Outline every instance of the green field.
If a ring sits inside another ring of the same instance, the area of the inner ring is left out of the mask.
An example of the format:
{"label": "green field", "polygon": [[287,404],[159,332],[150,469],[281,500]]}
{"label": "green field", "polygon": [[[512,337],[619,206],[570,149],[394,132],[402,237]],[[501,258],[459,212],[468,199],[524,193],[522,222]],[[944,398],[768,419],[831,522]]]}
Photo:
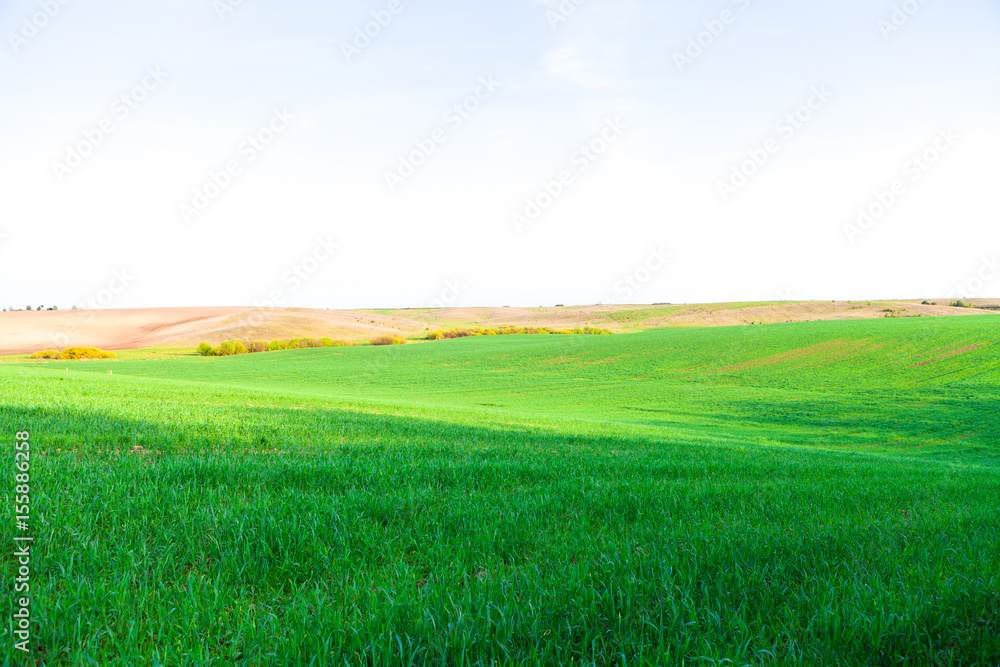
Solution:
{"label": "green field", "polygon": [[[796,665],[999,665],[1000,643],[1000,321],[990,316],[801,323],[702,329],[662,329],[610,336],[489,336],[389,347],[320,348],[220,358],[141,353],[110,361],[0,364],[1,412],[10,444],[3,507],[12,508],[14,432],[32,432],[33,632],[38,664],[191,665],[401,664]],[[5,625],[0,650],[3,664],[26,664]],[[3,558],[4,585],[12,588],[17,564]],[[14,544],[13,517],[0,523],[6,545]]]}

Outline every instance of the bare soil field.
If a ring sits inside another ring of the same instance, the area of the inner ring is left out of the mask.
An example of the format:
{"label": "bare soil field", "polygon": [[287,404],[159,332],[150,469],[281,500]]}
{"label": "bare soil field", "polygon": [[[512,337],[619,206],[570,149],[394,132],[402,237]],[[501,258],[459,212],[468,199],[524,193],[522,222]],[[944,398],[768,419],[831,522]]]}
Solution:
{"label": "bare soil field", "polygon": [[46,349],[61,349],[68,346],[93,346],[108,350],[122,350],[156,346],[171,347],[193,347],[204,341],[214,345],[236,338],[265,339],[326,336],[356,340],[383,334],[412,335],[425,330],[428,325],[401,318],[357,312],[304,309],[260,309],[233,307],[213,308],[182,308],[62,311],[20,311],[0,313],[0,354],[24,354]]}

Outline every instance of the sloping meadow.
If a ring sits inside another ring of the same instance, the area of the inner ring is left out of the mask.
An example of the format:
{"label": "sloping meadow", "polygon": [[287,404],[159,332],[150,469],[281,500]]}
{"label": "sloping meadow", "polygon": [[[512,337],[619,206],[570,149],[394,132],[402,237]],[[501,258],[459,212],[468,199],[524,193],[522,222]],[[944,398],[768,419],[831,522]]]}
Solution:
{"label": "sloping meadow", "polygon": [[[1000,519],[998,515],[996,327],[985,318],[922,319],[669,331],[600,337],[551,336],[460,339],[401,347],[300,350],[235,358],[8,365],[0,367],[2,424],[32,434],[33,617],[36,656],[49,664],[386,664],[484,664],[522,661],[558,664],[996,664],[1000,659]],[[2,559],[5,583],[15,578],[15,560]],[[6,628],[0,657],[16,660]],[[14,528],[3,521],[3,540],[13,545]]]}

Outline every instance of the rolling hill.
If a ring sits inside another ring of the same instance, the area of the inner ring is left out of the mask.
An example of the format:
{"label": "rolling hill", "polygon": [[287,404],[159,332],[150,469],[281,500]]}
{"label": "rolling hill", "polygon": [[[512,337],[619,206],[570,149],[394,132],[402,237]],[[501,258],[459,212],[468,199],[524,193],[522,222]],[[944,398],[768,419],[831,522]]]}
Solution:
{"label": "rolling hill", "polygon": [[[485,664],[994,665],[1000,663],[1000,432],[1000,319],[981,316],[808,322],[736,327],[662,328],[610,336],[537,335],[477,337],[401,346],[302,349],[220,358],[174,355],[166,358],[0,364],[0,420],[31,439],[32,608],[40,619],[34,634],[47,664],[310,664],[476,664]],[[0,629],[0,662],[13,652],[8,629]],[[18,564],[0,560],[0,575],[12,582]],[[4,521],[0,538],[14,544],[14,521]]]}
{"label": "rolling hill", "polygon": [[[432,329],[477,326],[542,326],[570,328],[590,325],[621,332],[660,327],[698,327],[850,319],[873,319],[887,316],[914,317],[969,315],[970,309],[947,306],[947,299],[929,305],[914,301],[837,302],[778,302],[678,305],[540,307],[536,308],[468,308],[361,310],[352,311],[284,308],[267,309],[229,308],[193,308],[15,312],[0,312],[0,355],[26,354],[41,350],[78,345],[113,350],[127,350],[153,346],[183,348],[206,342],[216,345],[225,340],[324,337],[361,341],[385,334],[416,339]],[[968,302],[978,307],[997,306],[998,301],[981,299]]]}

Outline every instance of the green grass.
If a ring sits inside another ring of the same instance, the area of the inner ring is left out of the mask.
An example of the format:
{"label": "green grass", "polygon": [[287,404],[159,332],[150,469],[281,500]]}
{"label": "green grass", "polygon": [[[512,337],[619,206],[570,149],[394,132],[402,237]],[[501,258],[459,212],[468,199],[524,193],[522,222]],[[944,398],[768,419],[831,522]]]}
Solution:
{"label": "green grass", "polygon": [[[0,365],[0,413],[9,430],[32,431],[35,557],[32,563],[36,656],[51,664],[245,664],[1000,665],[1000,434],[1000,327],[988,315],[665,330],[610,336],[518,336],[470,338],[407,346],[310,349],[223,358],[126,359],[67,364]],[[17,663],[6,628],[0,654],[6,664]],[[4,586],[13,580],[14,560],[4,558]],[[3,540],[12,545],[14,527],[3,521]]]}

